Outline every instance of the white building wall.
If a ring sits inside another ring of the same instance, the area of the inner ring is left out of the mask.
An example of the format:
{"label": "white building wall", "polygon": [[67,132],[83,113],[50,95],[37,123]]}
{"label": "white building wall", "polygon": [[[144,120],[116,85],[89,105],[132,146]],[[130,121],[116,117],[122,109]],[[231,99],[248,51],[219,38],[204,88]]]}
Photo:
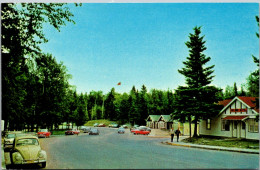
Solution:
{"label": "white building wall", "polygon": [[[222,118],[226,117],[227,116],[240,116],[244,115],[249,117],[250,118],[255,118],[255,114],[256,115],[252,110],[253,109],[248,108],[247,107],[246,105],[242,103],[242,107],[241,108],[241,103],[239,100],[235,100],[230,106],[229,105],[226,109],[222,114],[217,117],[213,118],[211,121],[211,129],[209,130],[206,129],[206,121],[204,120],[203,119],[200,123],[200,134],[203,135],[221,136],[226,137],[233,137],[236,135],[232,133],[233,127],[233,121],[231,121],[230,126],[230,130],[228,131],[222,131],[222,121],[221,123]],[[259,133],[255,132],[256,133],[250,132],[248,132],[249,125],[247,121],[245,120],[246,125],[245,134],[246,135],[244,135],[246,139],[259,139]],[[242,133],[241,126],[241,122],[239,121],[237,128],[237,137],[244,137],[240,134]],[[231,109],[245,109],[246,107],[247,109],[247,112],[231,112],[230,108]]]}

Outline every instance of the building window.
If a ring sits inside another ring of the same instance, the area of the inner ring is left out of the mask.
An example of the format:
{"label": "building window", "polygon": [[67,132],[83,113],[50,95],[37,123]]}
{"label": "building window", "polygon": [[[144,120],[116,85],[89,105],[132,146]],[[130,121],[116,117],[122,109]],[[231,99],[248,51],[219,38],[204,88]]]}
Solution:
{"label": "building window", "polygon": [[211,121],[212,120],[208,119],[206,121],[206,129],[209,130],[211,129]]}
{"label": "building window", "polygon": [[228,120],[222,120],[222,126],[221,126],[223,131],[229,131],[230,129],[230,121]]}
{"label": "building window", "polygon": [[237,129],[237,121],[234,121],[234,129]]}
{"label": "building window", "polygon": [[259,122],[255,120],[257,119],[249,119],[248,122],[249,129],[247,130],[250,132],[257,132],[258,134],[259,131],[259,127],[258,129],[259,123]]}
{"label": "building window", "polygon": [[246,126],[245,122],[242,121],[242,128],[244,131]]}

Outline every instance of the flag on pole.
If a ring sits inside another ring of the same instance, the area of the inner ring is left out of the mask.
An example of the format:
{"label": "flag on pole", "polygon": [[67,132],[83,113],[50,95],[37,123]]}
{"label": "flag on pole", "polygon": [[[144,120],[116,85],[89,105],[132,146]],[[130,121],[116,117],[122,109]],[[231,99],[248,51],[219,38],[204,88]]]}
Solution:
{"label": "flag on pole", "polygon": [[120,82],[116,85],[121,85],[121,82]]}

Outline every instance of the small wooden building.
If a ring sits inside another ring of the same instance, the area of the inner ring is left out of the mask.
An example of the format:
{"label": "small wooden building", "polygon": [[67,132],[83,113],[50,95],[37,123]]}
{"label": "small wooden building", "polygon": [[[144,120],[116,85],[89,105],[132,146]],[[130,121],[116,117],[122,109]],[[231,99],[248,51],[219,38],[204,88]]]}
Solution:
{"label": "small wooden building", "polygon": [[158,129],[158,121],[160,117],[160,115],[149,115],[147,119],[146,120],[146,126],[154,129]]}
{"label": "small wooden building", "polygon": [[171,117],[171,115],[161,115],[158,121],[158,128],[161,129],[170,129],[172,127],[173,121]]}

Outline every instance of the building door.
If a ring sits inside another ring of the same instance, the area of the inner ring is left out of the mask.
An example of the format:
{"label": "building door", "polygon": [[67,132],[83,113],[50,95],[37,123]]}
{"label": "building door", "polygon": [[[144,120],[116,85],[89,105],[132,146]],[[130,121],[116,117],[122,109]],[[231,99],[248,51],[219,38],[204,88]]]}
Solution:
{"label": "building door", "polygon": [[241,138],[246,138],[246,123],[243,121],[241,121]]}
{"label": "building door", "polygon": [[237,137],[237,128],[238,122],[237,121],[233,121],[233,137]]}

